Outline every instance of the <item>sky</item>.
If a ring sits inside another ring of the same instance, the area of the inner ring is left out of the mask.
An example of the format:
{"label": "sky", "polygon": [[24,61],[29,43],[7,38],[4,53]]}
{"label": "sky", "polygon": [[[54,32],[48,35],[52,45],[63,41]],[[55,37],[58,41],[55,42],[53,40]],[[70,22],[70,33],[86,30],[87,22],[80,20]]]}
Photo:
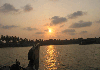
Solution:
{"label": "sky", "polygon": [[[22,38],[33,39],[45,39],[43,40],[50,39],[63,39],[61,40],[70,39],[74,39],[81,38],[81,37],[85,39],[87,38],[91,38],[100,37],[100,4],[100,0],[0,0],[0,35],[4,35],[15,36]],[[48,31],[52,30],[51,31],[51,32]]]}

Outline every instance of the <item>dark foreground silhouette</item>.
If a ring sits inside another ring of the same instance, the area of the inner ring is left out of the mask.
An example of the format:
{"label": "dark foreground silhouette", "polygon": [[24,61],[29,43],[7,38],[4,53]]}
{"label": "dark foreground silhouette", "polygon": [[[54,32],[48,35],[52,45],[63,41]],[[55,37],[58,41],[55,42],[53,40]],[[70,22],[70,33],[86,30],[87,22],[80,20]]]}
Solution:
{"label": "dark foreground silhouette", "polygon": [[33,47],[29,50],[28,55],[29,64],[28,65],[26,68],[24,68],[20,66],[20,62],[19,61],[18,62],[16,58],[16,63],[10,66],[4,66],[0,67],[0,70],[38,70],[39,68],[39,54],[40,44],[38,43],[39,44],[34,44]]}

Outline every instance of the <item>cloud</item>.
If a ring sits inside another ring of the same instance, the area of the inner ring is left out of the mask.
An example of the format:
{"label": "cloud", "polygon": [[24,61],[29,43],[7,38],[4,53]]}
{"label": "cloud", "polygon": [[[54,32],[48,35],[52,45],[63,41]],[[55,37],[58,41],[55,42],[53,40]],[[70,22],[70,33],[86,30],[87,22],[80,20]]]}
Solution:
{"label": "cloud", "polygon": [[36,34],[44,34],[44,32],[36,32]]}
{"label": "cloud", "polygon": [[100,23],[100,20],[99,20],[97,21],[96,22],[96,23]]}
{"label": "cloud", "polygon": [[66,29],[61,32],[63,33],[74,32],[76,31],[73,29]]}
{"label": "cloud", "polygon": [[71,35],[75,35],[75,30],[73,29],[66,29],[61,32],[67,34]]}
{"label": "cloud", "polygon": [[78,18],[76,17],[86,15],[86,12],[78,11],[76,12],[75,12],[72,14],[68,15],[68,18],[71,19]]}
{"label": "cloud", "polygon": [[3,25],[1,24],[0,24],[1,27]]}
{"label": "cloud", "polygon": [[48,29],[47,30],[43,30],[47,32],[50,30]]}
{"label": "cloud", "polygon": [[79,28],[84,27],[88,27],[92,25],[92,22],[85,22],[81,20],[77,23],[75,23],[70,26],[70,28]]}
{"label": "cloud", "polygon": [[0,28],[6,29],[10,29],[18,27],[19,26],[11,25],[12,26],[5,25],[7,26],[3,26]]}
{"label": "cloud", "polygon": [[80,34],[84,34],[88,32],[86,31],[81,31]]}
{"label": "cloud", "polygon": [[71,35],[75,35],[77,33],[71,32],[67,34]]}
{"label": "cloud", "polygon": [[29,11],[33,10],[33,6],[32,8],[31,5],[28,4],[24,6],[23,9],[25,12],[29,12]]}
{"label": "cloud", "polygon": [[60,28],[65,26],[63,25],[61,25]]}
{"label": "cloud", "polygon": [[35,30],[37,30],[39,29],[28,27],[23,29],[29,31]]}
{"label": "cloud", "polygon": [[52,20],[51,23],[52,21],[51,26],[53,24],[54,25],[61,24],[67,21],[68,20],[64,17],[55,16],[50,19]]}
{"label": "cloud", "polygon": [[[23,12],[19,10],[21,10],[22,9],[17,9],[12,5],[8,3],[5,3],[4,5],[0,7],[0,12],[4,13],[15,12],[13,13],[18,13]],[[31,7],[32,6],[28,4],[23,7],[23,11],[26,11],[24,12],[28,12],[34,9]]]}
{"label": "cloud", "polygon": [[18,12],[20,10],[18,9],[17,9],[12,5],[8,3],[5,3],[4,5],[0,7],[0,12],[4,13],[13,12]]}

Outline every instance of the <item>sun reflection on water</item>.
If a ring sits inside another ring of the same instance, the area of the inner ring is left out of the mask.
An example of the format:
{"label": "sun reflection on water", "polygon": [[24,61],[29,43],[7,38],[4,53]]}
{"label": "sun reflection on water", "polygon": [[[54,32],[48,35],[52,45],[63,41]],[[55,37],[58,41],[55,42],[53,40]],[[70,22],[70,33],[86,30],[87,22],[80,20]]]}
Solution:
{"label": "sun reflection on water", "polygon": [[46,57],[45,64],[44,65],[46,69],[44,70],[57,70],[57,56],[58,56],[56,51],[54,47],[55,46],[49,45],[51,46],[47,46]]}

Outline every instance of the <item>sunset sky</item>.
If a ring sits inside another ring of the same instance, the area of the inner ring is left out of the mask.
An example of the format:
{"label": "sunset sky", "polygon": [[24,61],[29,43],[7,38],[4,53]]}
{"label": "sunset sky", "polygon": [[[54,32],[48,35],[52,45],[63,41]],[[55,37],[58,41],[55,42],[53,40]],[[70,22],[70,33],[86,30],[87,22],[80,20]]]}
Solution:
{"label": "sunset sky", "polygon": [[45,39],[43,40],[50,39],[74,39],[72,38],[76,39],[81,37],[85,39],[86,38],[91,38],[100,37],[100,0],[0,0],[0,35],[18,36],[21,38],[34,39]]}

